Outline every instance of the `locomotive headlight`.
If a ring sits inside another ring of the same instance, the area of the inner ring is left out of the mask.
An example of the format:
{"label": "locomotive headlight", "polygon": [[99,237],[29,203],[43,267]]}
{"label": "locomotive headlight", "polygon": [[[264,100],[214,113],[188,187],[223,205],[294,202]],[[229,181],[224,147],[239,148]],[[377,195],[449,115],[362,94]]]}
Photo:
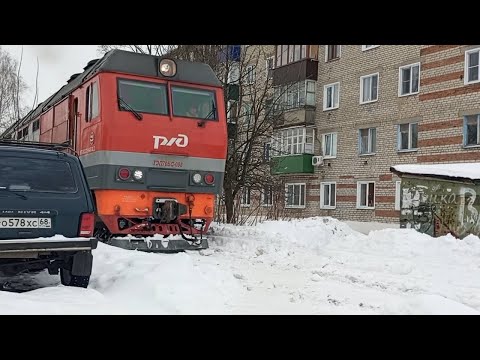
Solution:
{"label": "locomotive headlight", "polygon": [[143,172],[140,170],[135,170],[133,176],[135,180],[141,180],[143,177]]}
{"label": "locomotive headlight", "polygon": [[199,174],[197,173],[195,174],[194,174],[192,178],[194,183],[199,184],[201,182],[202,178],[203,177]]}
{"label": "locomotive headlight", "polygon": [[159,64],[159,68],[160,72],[163,76],[170,77],[175,76],[176,72],[176,64],[173,60],[169,59],[162,59]]}

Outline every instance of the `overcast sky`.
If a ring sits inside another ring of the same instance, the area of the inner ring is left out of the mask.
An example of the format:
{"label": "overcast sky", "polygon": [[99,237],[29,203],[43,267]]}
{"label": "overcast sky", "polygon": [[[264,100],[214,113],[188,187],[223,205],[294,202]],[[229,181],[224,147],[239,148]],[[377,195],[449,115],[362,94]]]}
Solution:
{"label": "overcast sky", "polygon": [[[26,104],[32,106],[35,94],[35,82],[37,67],[37,55],[39,62],[38,89],[38,103],[42,102],[64,85],[72,74],[82,72],[88,61],[98,58],[102,55],[97,52],[98,45],[23,45],[23,57],[21,71],[21,75],[29,88],[25,96]],[[5,50],[9,52],[15,59],[20,60],[22,45],[0,45]]]}

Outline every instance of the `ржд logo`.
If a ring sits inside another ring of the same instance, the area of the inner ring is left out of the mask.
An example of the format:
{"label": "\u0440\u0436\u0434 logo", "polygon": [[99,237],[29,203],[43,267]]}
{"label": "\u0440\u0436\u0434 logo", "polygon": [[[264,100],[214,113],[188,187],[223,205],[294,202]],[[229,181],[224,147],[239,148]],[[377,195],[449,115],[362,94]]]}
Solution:
{"label": "\u0440\u0436\u0434 logo", "polygon": [[188,144],[188,139],[187,135],[182,134],[178,134],[177,137],[173,137],[169,139],[163,136],[153,136],[154,142],[154,149],[158,149],[160,145],[161,146],[167,146],[169,147],[175,145],[182,148],[187,146]]}

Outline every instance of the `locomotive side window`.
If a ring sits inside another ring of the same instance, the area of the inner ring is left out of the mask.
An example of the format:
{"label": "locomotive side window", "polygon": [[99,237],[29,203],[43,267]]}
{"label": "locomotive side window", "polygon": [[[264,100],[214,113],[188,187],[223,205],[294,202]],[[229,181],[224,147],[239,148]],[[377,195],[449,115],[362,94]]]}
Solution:
{"label": "locomotive side window", "polygon": [[86,120],[87,122],[95,118],[99,115],[99,104],[98,87],[97,82],[94,82],[88,86],[86,92]]}
{"label": "locomotive side window", "polygon": [[174,116],[188,117],[213,120],[217,120],[217,116],[215,98],[215,93],[211,91],[182,87],[172,86],[172,92],[173,110]]}
{"label": "locomotive side window", "polygon": [[[136,81],[121,79],[118,83],[118,95],[121,100],[134,110],[138,112],[168,115],[167,94],[166,86],[158,83]],[[124,106],[120,106],[120,110],[125,111],[129,111]]]}

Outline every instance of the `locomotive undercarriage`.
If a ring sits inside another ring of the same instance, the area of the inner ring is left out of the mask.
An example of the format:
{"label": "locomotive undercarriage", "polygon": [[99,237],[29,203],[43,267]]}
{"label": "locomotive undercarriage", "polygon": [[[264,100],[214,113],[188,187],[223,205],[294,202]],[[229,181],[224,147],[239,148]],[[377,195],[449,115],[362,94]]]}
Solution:
{"label": "locomotive undercarriage", "polygon": [[198,250],[208,248],[208,241],[205,235],[212,219],[196,219],[191,217],[191,208],[172,199],[155,199],[153,209],[153,215],[145,217],[130,217],[118,215],[98,215],[94,235],[101,241],[111,245],[127,249],[156,252],[176,252],[184,250]]}

